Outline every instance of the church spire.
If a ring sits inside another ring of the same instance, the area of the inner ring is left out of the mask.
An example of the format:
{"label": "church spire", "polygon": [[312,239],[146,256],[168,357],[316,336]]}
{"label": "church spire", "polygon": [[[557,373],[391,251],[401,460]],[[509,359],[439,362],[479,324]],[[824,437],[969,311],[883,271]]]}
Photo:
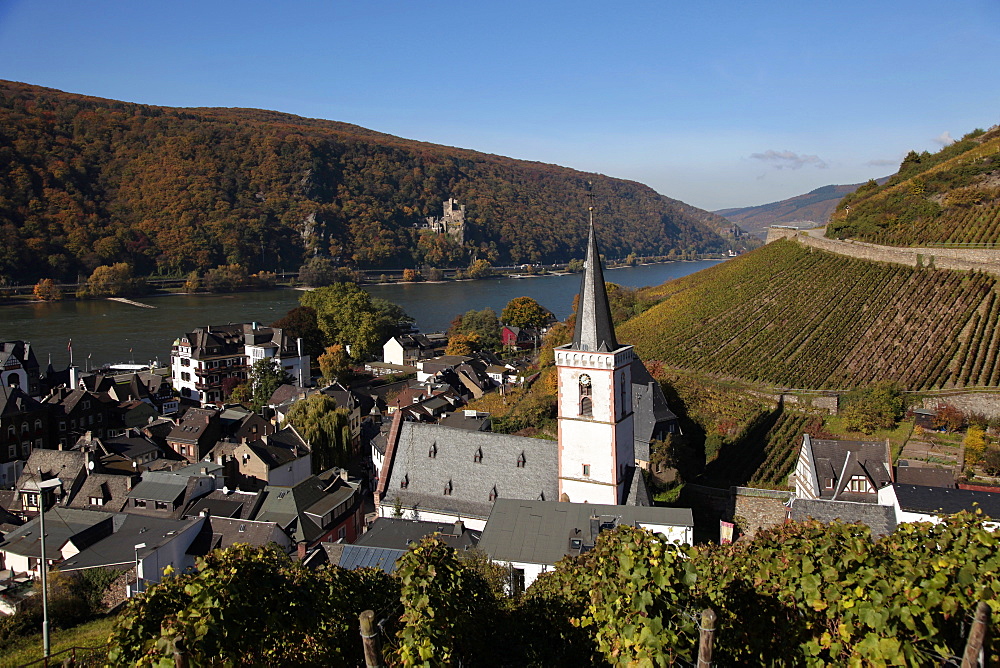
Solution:
{"label": "church spire", "polygon": [[590,209],[589,236],[585,270],[582,280],[573,341],[573,347],[578,350],[600,352],[610,352],[620,348],[615,336],[601,263],[593,220],[593,204]]}

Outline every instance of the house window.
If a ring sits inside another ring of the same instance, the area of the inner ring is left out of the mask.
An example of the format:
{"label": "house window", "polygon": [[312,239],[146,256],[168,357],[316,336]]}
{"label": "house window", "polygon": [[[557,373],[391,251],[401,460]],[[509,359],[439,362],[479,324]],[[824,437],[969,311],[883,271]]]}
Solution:
{"label": "house window", "polygon": [[66,422],[64,421],[60,421],[59,426],[59,430],[61,431],[65,431],[66,429]]}
{"label": "house window", "polygon": [[27,422],[24,423],[22,423],[21,428],[21,433],[23,434],[29,431],[29,426]]}
{"label": "house window", "polygon": [[8,450],[9,454],[8,455],[10,459],[17,459],[17,447],[16,443],[11,445],[10,445]]}
{"label": "house window", "polygon": [[828,477],[825,481],[825,489],[830,490],[832,490],[834,486],[834,479]]}
{"label": "house window", "polygon": [[493,486],[493,487],[489,495],[489,500],[490,502],[494,502],[498,496],[498,492],[496,486]]}
{"label": "house window", "polygon": [[146,508],[147,504],[146,500],[144,499],[134,499],[134,507],[141,508]]}
{"label": "house window", "polygon": [[181,366],[188,367],[190,366],[190,359],[188,358],[181,358],[180,362]]}
{"label": "house window", "polygon": [[157,501],[156,500],[155,505],[156,510],[166,510],[167,508],[167,503],[163,501]]}
{"label": "house window", "polygon": [[404,475],[404,477],[400,482],[400,488],[403,489],[407,489],[408,487],[408,475]]}
{"label": "house window", "polygon": [[26,441],[22,443],[22,457],[27,458],[32,450],[32,446],[30,441]]}
{"label": "house window", "polygon": [[104,499],[101,497],[90,497],[90,503],[91,505],[102,506],[104,505]]}
{"label": "house window", "polygon": [[[9,425],[8,430],[8,437],[12,438],[16,435],[16,431],[14,425]],[[64,426],[60,427],[64,429]]]}
{"label": "house window", "polygon": [[477,463],[482,463],[483,453],[481,448],[479,448],[474,455],[474,462]]}
{"label": "house window", "polygon": [[517,467],[520,468],[524,468],[526,463],[526,459],[523,450],[519,455],[517,461]]}
{"label": "house window", "polygon": [[589,464],[584,464],[583,467],[583,476],[585,477],[589,477],[591,468]]}
{"label": "house window", "polygon": [[190,374],[187,372],[181,372],[180,376],[182,381],[190,381]]}
{"label": "house window", "polygon": [[452,480],[449,480],[445,486],[444,489],[444,495],[448,496],[452,495],[453,487]]}
{"label": "house window", "polygon": [[861,493],[869,493],[873,491],[866,478],[862,476],[853,476],[849,484],[849,491]]}
{"label": "house window", "polygon": [[42,423],[40,419],[36,419],[35,422],[35,429],[38,430],[42,429]]}
{"label": "house window", "polygon": [[592,383],[589,374],[581,374],[579,381],[579,393],[580,397],[579,404],[579,415],[582,417],[592,417],[593,413],[592,408]]}
{"label": "house window", "polygon": [[344,540],[346,537],[346,527],[340,527],[338,530],[338,540]]}
{"label": "house window", "polygon": [[435,442],[430,445],[428,456],[431,458],[436,458],[437,450],[436,442]]}

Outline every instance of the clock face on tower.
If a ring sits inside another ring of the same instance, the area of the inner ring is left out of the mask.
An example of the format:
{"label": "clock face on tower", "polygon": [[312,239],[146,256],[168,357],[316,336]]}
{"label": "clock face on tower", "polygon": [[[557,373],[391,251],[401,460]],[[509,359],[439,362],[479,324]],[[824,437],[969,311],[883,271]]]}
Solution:
{"label": "clock face on tower", "polygon": [[591,377],[587,374],[582,374],[579,379],[579,383],[581,387],[591,387]]}

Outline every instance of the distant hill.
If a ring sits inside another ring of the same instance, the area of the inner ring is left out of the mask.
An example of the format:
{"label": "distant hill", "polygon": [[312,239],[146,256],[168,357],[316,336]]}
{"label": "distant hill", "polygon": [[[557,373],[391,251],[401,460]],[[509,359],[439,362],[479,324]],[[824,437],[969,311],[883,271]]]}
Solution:
{"label": "distant hill", "polygon": [[823,252],[783,239],[698,273],[642,291],[642,299],[663,301],[618,327],[619,339],[634,345],[643,360],[660,360],[673,367],[786,388],[819,389],[849,389],[880,380],[893,380],[910,390],[995,385],[1000,381],[1000,330],[995,326],[1000,316],[997,282],[991,275],[871,262]]}
{"label": "distant hill", "polygon": [[[716,210],[715,213],[737,224],[751,234],[764,239],[768,227],[777,224],[799,224],[803,227],[816,227],[826,224],[842,197],[858,189],[862,184],[851,185],[829,185],[818,188],[806,194],[779,201],[757,206]],[[889,177],[878,179],[878,183],[884,183]]]}
{"label": "distant hill", "polygon": [[1000,240],[1000,127],[994,126],[989,131],[977,130],[935,153],[911,151],[904,159],[898,172],[882,185],[869,182],[841,200],[827,228],[827,235],[833,237],[849,237],[886,245],[915,246],[930,244],[997,244]]}
{"label": "distant hill", "polygon": [[[87,97],[20,83],[0,82],[0,280],[33,281],[41,277],[73,278],[102,264],[126,260],[140,275],[184,273],[237,262],[251,271],[295,269],[313,253],[328,254],[350,267],[465,266],[476,256],[495,263],[555,262],[584,257],[589,181],[593,182],[602,246],[608,256],[684,256],[752,247],[726,219],[661,195],[645,185],[562,167],[399,138],[347,124],[254,109],[168,108]],[[465,241],[416,229],[426,217],[441,215],[443,201],[453,197],[467,207]]]}

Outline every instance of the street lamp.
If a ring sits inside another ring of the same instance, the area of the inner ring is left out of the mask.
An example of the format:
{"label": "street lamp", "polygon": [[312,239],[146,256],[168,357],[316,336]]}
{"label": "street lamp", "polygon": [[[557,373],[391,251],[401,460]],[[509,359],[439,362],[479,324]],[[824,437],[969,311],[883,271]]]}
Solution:
{"label": "street lamp", "polygon": [[48,658],[50,654],[50,641],[47,596],[47,566],[45,538],[46,536],[44,519],[45,509],[45,490],[57,487],[62,483],[57,479],[42,481],[42,470],[38,467],[38,495],[40,542],[40,572],[42,592],[43,616],[43,658]]}
{"label": "street lamp", "polygon": [[134,546],[135,552],[136,576],[136,593],[140,592],[139,591],[139,584],[140,580],[139,569],[140,565],[139,560],[139,556],[138,551],[147,547],[146,543],[139,543]]}

